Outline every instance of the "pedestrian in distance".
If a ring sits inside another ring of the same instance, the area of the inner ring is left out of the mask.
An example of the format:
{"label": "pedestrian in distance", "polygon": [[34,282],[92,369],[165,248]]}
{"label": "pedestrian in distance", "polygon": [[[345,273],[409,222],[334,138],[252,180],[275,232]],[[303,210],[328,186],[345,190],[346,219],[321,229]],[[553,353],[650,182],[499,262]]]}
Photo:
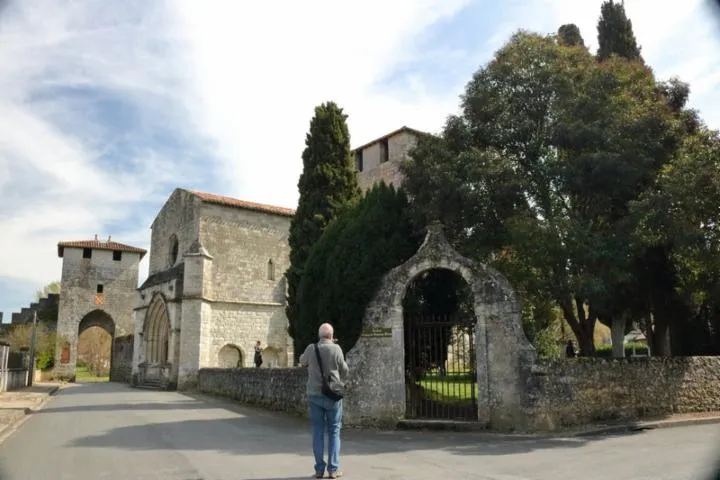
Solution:
{"label": "pedestrian in distance", "polygon": [[263,359],[262,355],[263,349],[261,345],[261,341],[259,340],[258,339],[254,348],[255,351],[254,356],[254,363],[256,367],[256,368],[260,368],[263,363]]}
{"label": "pedestrian in distance", "polygon": [[[314,466],[315,478],[323,478],[326,470],[331,479],[339,478],[342,474],[340,467],[340,435],[343,412],[344,380],[349,372],[342,349],[333,339],[334,331],[330,323],[323,323],[318,329],[318,343],[309,344],[299,359],[299,365],[308,367],[308,377],[306,390],[312,431],[312,446],[315,462]],[[326,431],[328,436],[328,452],[327,463],[324,458]]]}

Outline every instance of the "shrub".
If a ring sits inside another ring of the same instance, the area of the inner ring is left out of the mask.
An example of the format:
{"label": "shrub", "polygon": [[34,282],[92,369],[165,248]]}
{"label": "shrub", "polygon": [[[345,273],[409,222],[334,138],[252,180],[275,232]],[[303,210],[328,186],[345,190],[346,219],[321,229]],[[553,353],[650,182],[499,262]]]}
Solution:
{"label": "shrub", "polygon": [[322,322],[333,323],[340,346],[346,351],[352,348],[362,332],[362,323],[366,308],[375,294],[384,275],[393,268],[403,263],[417,251],[423,237],[414,229],[409,210],[409,202],[405,192],[381,182],[372,189],[355,205],[343,213],[329,224],[318,241],[311,250],[298,290],[298,296],[295,339],[300,350],[317,339],[317,329]]}
{"label": "shrub", "polygon": [[[633,355],[633,344],[635,348],[635,355],[646,356],[648,352],[648,348],[647,345],[640,343],[626,343],[625,346],[625,356],[629,357]],[[612,345],[602,345],[597,347],[596,346],[597,357],[612,358]]]}

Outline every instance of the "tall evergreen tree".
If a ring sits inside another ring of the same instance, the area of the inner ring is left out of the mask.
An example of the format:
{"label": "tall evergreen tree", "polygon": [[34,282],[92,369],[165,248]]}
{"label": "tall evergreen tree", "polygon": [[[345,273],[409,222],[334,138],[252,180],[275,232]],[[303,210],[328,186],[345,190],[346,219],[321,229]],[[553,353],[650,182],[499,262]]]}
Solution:
{"label": "tall evergreen tree", "polygon": [[642,60],[640,49],[634,35],[631,21],[626,14],[623,3],[616,3],[612,0],[606,0],[601,7],[601,14],[598,24],[598,49],[597,56],[600,61],[604,61],[614,54],[631,61],[638,60]]}
{"label": "tall evergreen tree", "polygon": [[297,291],[311,248],[318,240],[329,222],[341,211],[361,197],[354,168],[350,146],[350,136],[346,122],[347,116],[339,106],[333,102],[326,102],[316,107],[306,139],[306,147],[302,154],[303,170],[298,183],[300,196],[297,211],[291,222],[289,235],[290,255],[290,267],[286,274],[288,289],[288,294],[286,311],[289,322],[289,334],[297,341],[296,329]]}

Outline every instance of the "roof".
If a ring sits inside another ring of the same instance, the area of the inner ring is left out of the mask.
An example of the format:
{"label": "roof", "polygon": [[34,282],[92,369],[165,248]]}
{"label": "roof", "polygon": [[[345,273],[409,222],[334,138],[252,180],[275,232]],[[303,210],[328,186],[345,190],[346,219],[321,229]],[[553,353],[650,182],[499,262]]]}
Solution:
{"label": "roof", "polygon": [[214,204],[266,213],[283,216],[292,217],[295,213],[294,209],[287,208],[252,202],[247,201],[225,196],[210,193],[194,191],[188,191],[197,197],[202,201],[206,203]]}
{"label": "roof", "polygon": [[402,127],[383,136],[375,139],[371,141],[352,150],[353,152],[361,150],[381,141],[389,138],[398,134],[405,132],[412,133],[416,135],[421,136],[430,135],[426,132],[423,132],[406,126],[402,126]]}
{"label": "roof", "polygon": [[144,249],[140,248],[112,241],[94,240],[82,240],[78,241],[62,241],[58,243],[58,256],[63,257],[64,248],[88,248],[102,250],[119,251],[140,254],[141,258],[148,252]]}

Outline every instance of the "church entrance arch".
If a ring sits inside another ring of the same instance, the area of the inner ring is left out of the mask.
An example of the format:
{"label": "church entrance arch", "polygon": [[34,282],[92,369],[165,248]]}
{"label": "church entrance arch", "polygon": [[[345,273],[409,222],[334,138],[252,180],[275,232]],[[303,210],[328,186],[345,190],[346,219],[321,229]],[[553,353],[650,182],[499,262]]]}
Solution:
{"label": "church entrance arch", "polygon": [[[347,356],[352,372],[349,382],[352,393],[347,396],[347,423],[361,424],[372,418],[383,423],[394,424],[400,420],[412,418],[438,418],[438,413],[413,414],[410,406],[420,393],[411,391],[419,383],[406,368],[421,362],[417,347],[436,349],[436,354],[426,354],[427,359],[436,356],[434,370],[440,375],[440,363],[447,369],[447,355],[456,346],[460,354],[474,363],[474,369],[464,370],[463,374],[469,371],[473,378],[466,382],[472,392],[453,395],[468,397],[474,411],[464,416],[485,426],[502,430],[522,427],[526,420],[526,385],[537,355],[522,329],[521,305],[508,281],[497,271],[460,255],[445,238],[442,225],[437,223],[428,226],[426,237],[415,255],[403,264],[393,269],[384,277],[376,294],[367,307],[361,337]],[[421,335],[422,323],[413,325],[406,314],[406,294],[413,289],[413,281],[431,271],[447,271],[463,279],[472,295],[468,309],[475,315],[473,320],[457,312],[442,325],[442,318],[431,318],[435,331],[455,330],[458,335],[457,346],[447,343],[448,333],[435,334],[440,337],[435,346],[429,341],[411,337]],[[420,383],[424,396],[433,398],[432,385]],[[422,369],[432,373],[434,365],[425,365]],[[444,418],[452,419],[446,407]]]}
{"label": "church entrance arch", "polygon": [[169,379],[170,363],[170,320],[166,302],[162,295],[155,294],[147,310],[143,328],[144,360],[142,364],[143,370],[143,379],[145,383],[165,382]]}
{"label": "church entrance arch", "polygon": [[112,317],[105,310],[97,309],[86,314],[80,321],[78,327],[78,333],[76,363],[76,381],[80,381],[92,379],[105,379],[109,377],[113,355],[113,340],[115,336],[115,323]]}

